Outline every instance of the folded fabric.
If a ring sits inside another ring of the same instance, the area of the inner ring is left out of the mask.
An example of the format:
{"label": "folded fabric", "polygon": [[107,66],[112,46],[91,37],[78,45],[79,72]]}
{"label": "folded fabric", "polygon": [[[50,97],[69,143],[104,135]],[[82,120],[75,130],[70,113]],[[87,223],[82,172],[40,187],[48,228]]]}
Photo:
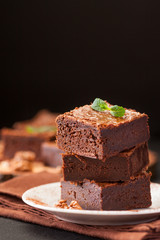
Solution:
{"label": "folded fabric", "polygon": [[53,215],[42,210],[37,209],[29,206],[24,203],[21,199],[22,195],[26,190],[36,186],[53,182],[56,182],[60,180],[60,175],[44,172],[40,173],[36,173],[18,177],[12,179],[0,184],[0,215],[6,217],[12,218],[45,226],[52,227],[75,232],[80,234],[84,234],[89,236],[96,237],[104,239],[114,240],[119,239],[127,240],[156,239],[160,239],[160,219],[157,220],[150,223],[138,224],[139,225],[116,226],[96,226],[80,225],[59,220]]}

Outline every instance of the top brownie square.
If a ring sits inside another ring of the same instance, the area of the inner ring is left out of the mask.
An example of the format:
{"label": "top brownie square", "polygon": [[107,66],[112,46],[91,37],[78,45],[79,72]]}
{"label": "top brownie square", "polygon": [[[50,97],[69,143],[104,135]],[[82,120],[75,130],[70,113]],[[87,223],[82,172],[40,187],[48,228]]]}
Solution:
{"label": "top brownie square", "polygon": [[[131,109],[125,109],[125,115],[122,117],[115,117],[111,115],[109,111],[101,112],[93,110],[90,105],[86,105],[75,109],[69,112],[59,115],[56,120],[58,129],[57,130],[57,143],[58,147],[64,151],[87,157],[93,158],[97,158],[101,160],[108,157],[113,156],[124,150],[131,148],[138,144],[148,141],[150,135],[149,131],[148,120],[148,116],[144,113],[142,114]],[[107,105],[111,106],[110,104]]]}

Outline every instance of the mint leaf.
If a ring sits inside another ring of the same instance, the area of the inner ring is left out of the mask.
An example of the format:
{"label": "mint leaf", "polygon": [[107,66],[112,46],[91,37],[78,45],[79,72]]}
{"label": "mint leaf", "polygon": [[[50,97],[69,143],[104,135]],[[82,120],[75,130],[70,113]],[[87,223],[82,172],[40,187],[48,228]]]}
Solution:
{"label": "mint leaf", "polygon": [[123,107],[116,105],[113,106],[109,108],[106,102],[106,101],[103,100],[99,98],[96,98],[93,102],[91,106],[92,109],[98,111],[102,112],[106,110],[109,110],[112,116],[116,117],[120,117],[124,116],[125,112],[125,109]]}
{"label": "mint leaf", "polygon": [[99,98],[96,98],[92,104],[91,106],[92,108],[93,109],[97,111],[102,111],[109,110],[108,106],[106,102]]}
{"label": "mint leaf", "polygon": [[125,109],[123,107],[116,105],[115,105],[111,107],[110,110],[111,114],[115,117],[120,117],[124,116],[125,112]]}
{"label": "mint leaf", "polygon": [[36,127],[30,126],[26,126],[26,131],[29,133],[42,133],[47,132],[56,131],[56,127],[54,126],[44,126]]}

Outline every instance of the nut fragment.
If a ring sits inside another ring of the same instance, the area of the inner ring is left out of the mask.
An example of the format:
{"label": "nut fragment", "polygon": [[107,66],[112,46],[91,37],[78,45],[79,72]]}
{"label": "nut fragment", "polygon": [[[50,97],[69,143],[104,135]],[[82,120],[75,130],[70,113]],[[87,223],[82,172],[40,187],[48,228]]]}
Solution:
{"label": "nut fragment", "polygon": [[55,203],[55,207],[59,208],[68,209],[75,209],[82,210],[81,206],[79,205],[77,201],[74,200],[73,202],[72,200],[69,206],[67,204],[67,200],[65,200],[61,199],[61,201],[60,199],[56,205]]}
{"label": "nut fragment", "polygon": [[28,151],[18,151],[20,152],[16,152],[14,157],[11,161],[11,168],[15,171],[31,171],[32,169],[32,162],[35,160],[36,156],[34,152]]}
{"label": "nut fragment", "polygon": [[16,152],[14,156],[14,161],[16,159],[17,160],[21,160],[34,161],[36,157],[35,153],[31,151],[19,151],[17,152]]}
{"label": "nut fragment", "polygon": [[55,207],[59,208],[68,209],[68,206],[66,202],[68,201],[66,200],[59,200],[57,204],[55,204]]}
{"label": "nut fragment", "polygon": [[82,209],[78,202],[74,200],[72,201],[71,202],[69,206],[69,209],[77,209],[82,210]]}

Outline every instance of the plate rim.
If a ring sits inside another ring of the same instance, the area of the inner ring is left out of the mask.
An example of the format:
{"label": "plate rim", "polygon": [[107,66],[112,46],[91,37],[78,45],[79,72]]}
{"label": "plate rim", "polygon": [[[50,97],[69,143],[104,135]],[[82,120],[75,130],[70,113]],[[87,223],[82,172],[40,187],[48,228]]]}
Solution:
{"label": "plate rim", "polygon": [[[44,188],[50,185],[60,185],[60,182],[53,182],[55,183],[50,183],[41,185],[31,188],[27,190],[23,193],[22,198],[23,202],[28,205],[42,210],[51,212],[56,213],[62,213],[86,215],[91,215],[116,216],[114,215],[123,216],[142,215],[151,215],[160,213],[160,207],[155,209],[149,208],[140,209],[126,210],[89,210],[67,209],[63,209],[54,207],[46,206],[35,203],[28,199],[27,201],[26,196],[27,194],[35,189],[39,188],[44,187]],[[151,182],[150,186],[156,185],[156,186],[160,187],[160,184],[158,183]]]}

